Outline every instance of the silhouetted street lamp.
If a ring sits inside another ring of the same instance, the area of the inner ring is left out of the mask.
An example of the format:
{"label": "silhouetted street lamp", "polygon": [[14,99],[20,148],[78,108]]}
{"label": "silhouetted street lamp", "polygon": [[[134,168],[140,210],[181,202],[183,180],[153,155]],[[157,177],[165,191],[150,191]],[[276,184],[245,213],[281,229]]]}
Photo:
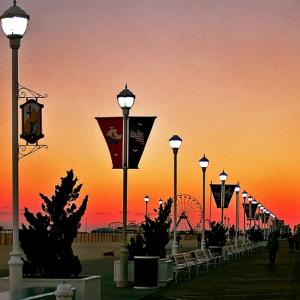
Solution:
{"label": "silhouetted street lamp", "polygon": [[175,135],[169,139],[170,148],[171,147],[172,148],[174,156],[174,204],[173,214],[174,238],[172,248],[172,253],[173,255],[178,253],[178,247],[176,237],[177,216],[177,154],[182,142],[182,140],[179,136]]}
{"label": "silhouetted street lamp", "polygon": [[145,195],[144,199],[145,203],[145,215],[147,218],[148,214],[148,205],[149,199],[148,195]]}
{"label": "silhouetted street lamp", "polygon": [[265,238],[265,218],[264,209],[265,209],[263,205],[260,207],[260,210],[262,215],[261,217],[262,221],[263,235],[264,240]]}
{"label": "silhouetted street lamp", "polygon": [[[261,227],[260,216],[260,212],[259,212],[258,217],[258,226]],[[260,211],[260,207],[263,205],[260,203],[259,202],[257,206],[258,208],[258,212],[259,210]]]}
{"label": "silhouetted street lamp", "polygon": [[235,245],[237,246],[238,239],[239,227],[239,194],[240,188],[239,183],[237,183],[234,190],[236,194],[236,226],[235,230],[236,228],[235,237]]}
{"label": "silhouetted street lamp", "polygon": [[122,165],[123,171],[123,235],[121,248],[120,253],[120,280],[118,283],[118,287],[124,287],[128,286],[128,259],[127,236],[127,186],[128,180],[127,176],[128,172],[128,122],[129,112],[135,101],[135,95],[131,91],[127,89],[127,84],[124,89],[117,95],[117,99],[118,103],[122,110],[123,114],[123,167]]}
{"label": "silhouetted street lamp", "polygon": [[207,168],[209,164],[209,160],[205,157],[205,153],[204,156],[199,160],[199,164],[202,170],[203,176],[203,191],[202,196],[203,194],[202,212],[202,228],[201,245],[201,249],[204,250],[206,246],[205,241],[205,178],[206,168]]}
{"label": "silhouetted street lamp", "polygon": [[246,223],[245,219],[246,221],[245,214],[246,214],[245,211],[245,201],[248,195],[248,194],[245,190],[242,192],[243,202],[243,209],[244,207],[243,212],[244,210],[243,217],[243,244],[245,243],[246,229],[246,224],[245,221]]}
{"label": "silhouetted street lamp", "polygon": [[256,211],[258,202],[257,202],[255,198],[254,197],[251,204],[253,205],[252,208],[253,222],[253,226],[257,225],[256,224]]}
{"label": "silhouetted street lamp", "polygon": [[13,248],[8,262],[9,268],[9,279],[10,291],[16,291],[22,288],[23,277],[22,266],[23,268],[23,263],[21,259],[21,252],[19,246],[19,167],[18,163],[19,157],[18,128],[18,50],[20,46],[20,42],[26,30],[29,18],[29,16],[26,12],[16,5],[16,1],[14,1],[12,6],[0,16],[2,29],[9,40],[12,53],[12,197],[13,219]]}
{"label": "silhouetted street lamp", "polygon": [[223,217],[225,201],[225,182],[227,178],[228,175],[226,174],[224,170],[219,174],[219,177],[222,184],[221,189],[221,223],[223,223]]}
{"label": "silhouetted street lamp", "polygon": [[249,216],[250,222],[249,224],[250,228],[248,229],[252,229],[251,228],[252,223],[251,225],[252,217],[252,204],[253,198],[251,195],[248,197],[249,205]]}
{"label": "silhouetted street lamp", "polygon": [[163,201],[160,197],[159,202],[160,207],[161,206],[163,202]]}

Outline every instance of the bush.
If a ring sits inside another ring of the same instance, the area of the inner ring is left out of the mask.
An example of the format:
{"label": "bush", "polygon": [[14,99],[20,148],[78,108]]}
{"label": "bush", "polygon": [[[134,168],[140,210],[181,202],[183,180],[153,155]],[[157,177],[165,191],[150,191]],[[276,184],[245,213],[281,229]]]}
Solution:
{"label": "bush", "polygon": [[25,276],[53,277],[71,277],[79,275],[81,271],[81,265],[78,257],[73,255],[72,244],[74,239],[77,235],[78,230],[80,227],[80,221],[86,209],[88,199],[87,195],[82,202],[81,206],[77,209],[75,202],[79,196],[82,184],[75,187],[77,180],[74,176],[73,171],[69,170],[66,177],[61,178],[61,184],[55,187],[55,193],[50,199],[41,193],[40,196],[44,202],[41,206],[43,213],[39,212],[35,215],[25,208],[24,216],[29,224],[28,229],[23,223],[20,232],[20,244],[26,257],[24,260],[23,272]]}
{"label": "bush", "polygon": [[205,234],[207,241],[208,246],[224,246],[226,242],[226,233],[228,229],[221,223],[219,222],[214,221],[210,223],[211,230],[205,232]]}
{"label": "bush", "polygon": [[147,216],[145,218],[145,222],[141,225],[144,235],[144,245],[145,243],[144,251],[145,255],[154,256],[158,256],[161,258],[166,258],[166,252],[165,247],[169,241],[169,234],[168,232],[170,227],[171,221],[169,220],[169,216],[171,211],[172,201],[171,197],[165,203],[160,205],[158,211],[155,209],[154,211],[158,213],[158,216],[153,220]]}
{"label": "bush", "polygon": [[254,226],[248,230],[248,239],[251,241],[256,242],[263,241],[263,230],[258,226],[256,225]]}

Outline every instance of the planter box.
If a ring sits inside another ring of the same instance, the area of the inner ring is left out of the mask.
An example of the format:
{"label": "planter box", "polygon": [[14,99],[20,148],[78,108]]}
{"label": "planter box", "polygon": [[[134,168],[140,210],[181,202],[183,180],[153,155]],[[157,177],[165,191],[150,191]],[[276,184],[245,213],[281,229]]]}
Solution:
{"label": "planter box", "polygon": [[[88,276],[80,278],[71,278],[66,279],[62,278],[23,278],[23,288],[34,287],[56,287],[63,282],[69,283],[76,290],[75,295],[75,300],[85,300],[90,299],[97,300],[101,300],[101,276]],[[0,278],[0,290],[9,289],[9,281],[8,277],[3,277],[5,278]]]}
{"label": "planter box", "polygon": [[173,260],[169,259],[161,259],[159,260],[158,269],[158,277],[159,285],[160,287],[167,286],[167,284],[173,280]]}
{"label": "planter box", "polygon": [[[169,282],[173,280],[173,261],[169,259],[159,259],[158,268],[158,283],[160,287],[162,286],[166,286]],[[134,261],[128,261],[128,280],[130,284],[134,284]],[[120,261],[118,260],[119,261],[114,261],[114,280],[117,286],[120,279]]]}

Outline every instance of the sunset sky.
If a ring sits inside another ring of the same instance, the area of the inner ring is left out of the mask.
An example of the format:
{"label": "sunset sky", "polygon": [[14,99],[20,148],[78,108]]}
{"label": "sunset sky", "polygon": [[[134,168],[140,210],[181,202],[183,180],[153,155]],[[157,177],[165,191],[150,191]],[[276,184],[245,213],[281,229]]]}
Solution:
{"label": "sunset sky", "polygon": [[[39,142],[48,145],[48,149],[39,151],[20,161],[20,216],[22,222],[24,206],[35,212],[40,210],[41,201],[39,191],[51,197],[55,186],[69,169],[73,169],[83,187],[79,201],[88,193],[89,201],[82,228],[87,224],[88,230],[122,220],[122,170],[113,170],[109,153],[95,117],[120,116],[121,112],[115,96],[127,85],[136,96],[136,101],[130,112],[131,116],[157,116],[138,170],[128,170],[128,220],[142,221],[145,212],[144,195],[149,194],[149,211],[158,206],[159,198],[166,199],[173,194],[173,156],[168,140],[174,133],[182,137],[183,142],[178,154],[178,194],[190,194],[202,204],[202,172],[197,162],[205,153],[210,162],[206,174],[207,182],[219,183],[219,173],[224,169],[228,175],[228,183],[240,182],[240,186],[289,225],[300,223],[300,198],[299,193],[300,169],[300,0],[164,0],[88,0],[19,0],[17,4],[30,14],[30,22],[19,52],[19,83],[35,91],[48,94],[48,98],[42,101],[45,106],[43,113],[43,130],[46,137]],[[3,33],[0,37],[0,141],[0,225],[11,228],[11,54],[8,39]],[[234,220],[235,205],[234,198],[224,214]],[[12,5],[12,1],[0,0],[0,14]],[[220,213],[213,203],[212,218],[219,221]],[[209,205],[209,190],[207,185],[207,208]]]}

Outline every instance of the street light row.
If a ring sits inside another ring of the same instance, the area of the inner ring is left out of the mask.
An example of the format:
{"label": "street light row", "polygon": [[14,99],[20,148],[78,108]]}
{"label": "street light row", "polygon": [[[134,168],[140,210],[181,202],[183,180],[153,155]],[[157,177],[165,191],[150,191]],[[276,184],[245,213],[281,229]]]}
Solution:
{"label": "street light row", "polygon": [[[177,202],[177,154],[183,140],[177,135],[173,135],[169,140],[170,146],[172,148],[174,155],[174,207],[173,211],[174,229],[174,236],[172,248],[172,253],[176,255],[178,248],[176,241],[176,230]],[[203,174],[203,191],[202,216],[202,220],[205,220],[205,176],[206,170],[209,164],[209,160],[207,158],[204,153],[204,156],[199,160],[199,164],[202,170]],[[221,223],[223,223],[224,214],[225,194],[225,183],[228,176],[224,170],[219,174],[219,178],[222,184],[221,189]],[[252,204],[258,204],[257,206],[261,211],[264,215],[269,214],[272,218],[276,219],[276,216],[273,214],[260,203],[259,203],[250,195],[248,198],[250,210],[250,229],[251,225],[252,215],[251,208]],[[238,239],[239,225],[239,196],[240,188],[239,183],[237,183],[234,190],[236,194],[236,225],[235,242],[236,244]],[[205,249],[205,221],[202,221],[201,249]],[[242,195],[244,199],[244,238],[245,239],[246,226],[245,225],[245,201],[248,195],[247,191],[243,191]]]}
{"label": "street light row", "polygon": [[[13,166],[12,175],[13,179],[12,183],[13,193],[13,250],[10,254],[9,267],[9,275],[10,291],[16,291],[22,287],[22,267],[21,252],[19,246],[19,221],[18,164],[18,50],[20,46],[20,42],[27,28],[29,16],[26,12],[16,5],[16,0],[14,0],[13,5],[0,16],[2,29],[9,40],[12,53],[12,156]],[[117,101],[123,112],[123,131],[124,135],[123,146],[123,233],[123,239],[120,252],[120,282],[119,286],[127,286],[128,282],[127,261],[128,258],[126,225],[127,223],[127,180],[128,162],[127,158],[128,154],[128,122],[129,112],[135,101],[135,96],[132,92],[128,90],[126,85],[125,89],[117,95]],[[179,136],[175,135],[168,140],[173,151],[174,157],[174,207],[173,211],[174,215],[174,238],[172,248],[172,254],[177,253],[178,247],[176,242],[177,206],[177,154],[183,140]],[[203,208],[202,212],[203,224],[203,229],[202,240],[204,243],[205,221],[205,172],[210,161],[204,156],[198,161],[203,172]],[[228,176],[224,171],[219,175],[222,182],[221,198],[222,202],[222,223],[223,221],[223,212],[225,192],[225,182]],[[146,205],[146,217],[147,215],[147,208],[149,197],[144,198]],[[264,212],[271,213],[261,206]],[[162,206],[162,200],[158,203]],[[238,197],[239,188],[236,192]],[[271,216],[275,217],[272,213]]]}

